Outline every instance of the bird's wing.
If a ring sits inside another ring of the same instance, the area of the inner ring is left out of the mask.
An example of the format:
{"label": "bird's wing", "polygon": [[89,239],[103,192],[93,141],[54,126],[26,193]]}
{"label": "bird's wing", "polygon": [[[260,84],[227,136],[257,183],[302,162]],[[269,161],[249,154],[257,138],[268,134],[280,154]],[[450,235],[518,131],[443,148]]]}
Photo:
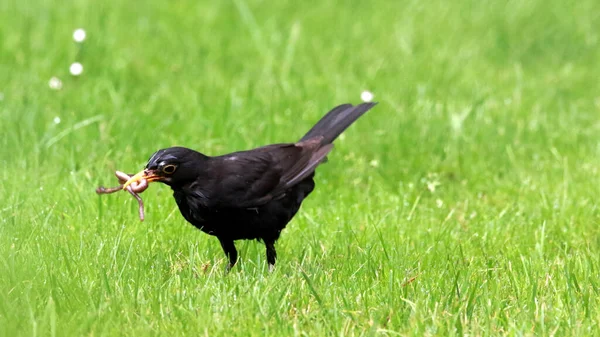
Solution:
{"label": "bird's wing", "polygon": [[266,146],[252,150],[234,153],[219,157],[214,157],[213,164],[218,177],[213,183],[209,197],[211,205],[221,208],[250,208],[259,206],[279,197],[287,190],[310,175],[331,149],[333,145],[329,144],[322,146],[318,137],[294,144],[279,144]]}

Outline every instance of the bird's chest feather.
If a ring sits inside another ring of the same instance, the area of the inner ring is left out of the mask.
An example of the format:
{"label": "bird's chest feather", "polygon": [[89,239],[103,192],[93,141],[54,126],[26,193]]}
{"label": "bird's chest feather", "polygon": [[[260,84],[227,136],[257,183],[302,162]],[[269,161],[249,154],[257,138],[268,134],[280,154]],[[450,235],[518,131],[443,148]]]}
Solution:
{"label": "bird's chest feather", "polygon": [[210,203],[212,202],[198,189],[192,191],[186,190],[174,190],[174,197],[182,215],[186,220],[197,228],[208,234],[219,236],[229,232],[232,225],[236,226],[248,211],[241,209],[223,209]]}
{"label": "bird's chest feather", "polygon": [[200,229],[205,230],[205,226],[210,225],[206,222],[211,218],[210,213],[215,212],[206,206],[206,201],[204,197],[201,193],[191,193],[180,190],[174,190],[173,195],[183,217],[189,222]]}

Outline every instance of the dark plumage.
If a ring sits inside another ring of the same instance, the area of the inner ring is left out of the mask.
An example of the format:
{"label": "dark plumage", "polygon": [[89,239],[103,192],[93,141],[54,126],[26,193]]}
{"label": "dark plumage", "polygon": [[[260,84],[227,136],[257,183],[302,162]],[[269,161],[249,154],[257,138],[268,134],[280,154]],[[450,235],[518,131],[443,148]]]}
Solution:
{"label": "dark plumage", "polygon": [[216,236],[229,260],[227,270],[237,262],[237,252],[233,240],[248,239],[261,240],[266,246],[266,254],[270,270],[274,266],[276,258],[275,243],[281,232],[297,212],[302,202],[314,189],[314,170],[326,157],[333,147],[332,142],[348,127],[377,103],[364,103],[356,106],[346,104],[336,107],[327,114],[296,143],[275,144],[244,151],[211,157],[183,147],[173,147],[156,151],[149,160],[144,170],[132,178],[126,185],[137,180],[160,181],[170,186],[181,213],[186,220],[205,233]]}

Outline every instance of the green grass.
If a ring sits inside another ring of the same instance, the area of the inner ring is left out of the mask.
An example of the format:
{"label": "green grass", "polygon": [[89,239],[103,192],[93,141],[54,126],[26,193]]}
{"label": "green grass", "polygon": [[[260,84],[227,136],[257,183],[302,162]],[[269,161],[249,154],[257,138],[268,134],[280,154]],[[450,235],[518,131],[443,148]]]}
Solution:
{"label": "green grass", "polygon": [[[368,1],[276,2],[236,0],[219,2],[177,1],[28,1],[0,1],[0,336],[215,336],[600,335],[600,189],[600,7],[597,1]],[[137,171],[156,149],[181,144],[211,155],[297,139],[330,108],[343,102],[357,102],[363,89],[372,90],[380,104],[347,131],[317,175],[317,187],[278,241],[279,262],[273,275],[267,272],[263,244],[238,241],[241,259],[233,272],[224,277],[225,258],[216,239],[196,230],[182,219],[166,186],[154,185],[144,194],[148,219],[138,222],[135,200],[124,194],[98,197],[93,188],[113,182],[112,170]],[[82,47],[72,42],[71,33],[82,26],[89,35]],[[70,77],[67,67],[76,60],[85,65],[82,77]],[[50,90],[47,83],[53,75],[64,81],[62,91]]]}

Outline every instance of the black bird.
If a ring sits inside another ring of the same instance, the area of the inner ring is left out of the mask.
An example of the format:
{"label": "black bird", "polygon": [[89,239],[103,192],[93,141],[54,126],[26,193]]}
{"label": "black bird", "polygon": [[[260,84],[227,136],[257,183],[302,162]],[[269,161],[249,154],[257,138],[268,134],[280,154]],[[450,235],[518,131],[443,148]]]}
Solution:
{"label": "black bird", "polygon": [[227,270],[231,269],[237,261],[238,254],[234,244],[234,240],[247,239],[262,240],[266,247],[266,255],[270,271],[274,267],[276,256],[275,244],[281,232],[297,212],[303,200],[313,191],[315,184],[313,180],[315,168],[326,159],[333,146],[332,142],[348,127],[377,103],[364,103],[356,106],[346,104],[336,107],[328,113],[296,143],[273,144],[249,150],[211,157],[184,147],[173,147],[159,150],[152,155],[144,170],[135,175],[125,183],[124,188],[134,182],[145,179],[149,182],[158,181],[170,186],[181,213],[186,220],[205,233],[216,236],[229,260]]}

